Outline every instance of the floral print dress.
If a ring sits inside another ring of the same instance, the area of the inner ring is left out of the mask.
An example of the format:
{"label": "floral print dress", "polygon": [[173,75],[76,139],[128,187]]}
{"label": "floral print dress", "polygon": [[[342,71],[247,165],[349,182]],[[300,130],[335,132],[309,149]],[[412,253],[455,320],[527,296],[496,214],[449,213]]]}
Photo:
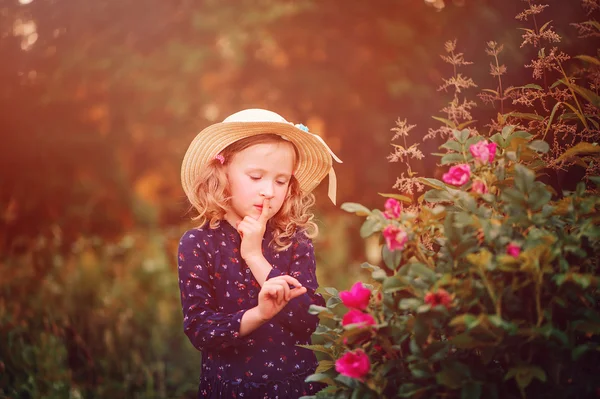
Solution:
{"label": "floral print dress", "polygon": [[200,228],[187,231],[181,238],[178,254],[178,269],[184,330],[193,345],[203,353],[198,398],[297,398],[304,395],[312,395],[322,388],[316,384],[304,382],[305,378],[314,372],[317,362],[313,351],[296,346],[310,343],[310,337],[317,327],[318,317],[307,312],[311,304],[324,306],[324,301],[320,294],[314,293],[318,286],[315,273],[316,265],[312,242],[303,234],[297,233],[290,248],[278,253],[269,246],[272,236],[272,230],[268,224],[263,241],[263,254],[273,268],[266,279],[286,274],[295,278],[307,289],[307,293],[290,301],[276,316],[251,333],[243,337],[239,336],[240,322],[245,311],[257,306],[260,286],[239,253],[241,241],[239,232],[224,219],[216,229]]}

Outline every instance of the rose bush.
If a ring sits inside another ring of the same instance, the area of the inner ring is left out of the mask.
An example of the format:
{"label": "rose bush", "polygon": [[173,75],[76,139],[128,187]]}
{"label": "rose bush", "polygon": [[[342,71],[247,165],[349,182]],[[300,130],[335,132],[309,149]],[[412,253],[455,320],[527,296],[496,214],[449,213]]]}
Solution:
{"label": "rose bush", "polygon": [[[311,307],[310,311],[321,318],[310,349],[316,351],[320,366],[307,380],[326,383],[316,398],[539,398],[574,399],[600,397],[600,277],[600,164],[598,160],[600,136],[600,61],[597,56],[579,55],[576,67],[566,68],[564,63],[571,58],[552,45],[561,39],[550,23],[538,20],[547,5],[527,0],[527,8],[515,17],[531,24],[523,30],[521,47],[533,46],[537,55],[527,66],[537,82],[513,88],[501,81],[507,69],[498,59],[503,46],[490,40],[485,51],[493,58],[490,74],[496,79],[495,89],[483,89],[477,97],[493,107],[497,117],[484,126],[489,134],[475,128],[471,110],[477,103],[461,96],[476,84],[457,70],[469,64],[456,49],[456,42],[446,42],[444,61],[452,64],[454,73],[439,89],[454,89],[454,97],[443,110],[447,117],[433,117],[444,125],[428,131],[424,139],[442,138],[440,149],[441,180],[416,176],[408,161],[424,158],[417,144],[408,143],[414,126],[399,118],[393,131],[404,142],[396,147],[388,160],[408,164],[394,185],[402,194],[385,194],[384,210],[370,209],[356,203],[344,203],[341,208],[366,218],[359,232],[363,238],[379,234],[383,261],[381,265],[362,264],[373,273],[368,285],[358,281],[348,292],[326,287],[327,307]],[[600,37],[598,22],[572,23],[581,38]],[[588,15],[599,10],[596,0],[581,2]],[[579,178],[560,181],[560,173],[577,171]]]}
{"label": "rose bush", "polygon": [[[432,189],[424,193],[422,206],[416,211],[404,211],[394,216],[376,209],[369,210],[359,204],[345,203],[343,209],[367,216],[362,233],[365,237],[378,232],[382,235],[384,266],[363,265],[372,270],[373,284],[356,283],[350,290],[339,292],[329,287],[327,307],[314,307],[310,310],[322,317],[313,348],[321,358],[319,370],[308,379],[330,384],[316,397],[411,397],[516,398],[527,395],[531,397],[576,398],[595,396],[600,384],[594,376],[600,363],[599,348],[600,323],[598,277],[600,258],[600,198],[583,183],[559,199],[552,199],[552,189],[536,179],[535,171],[519,162],[521,157],[542,159],[527,133],[508,127],[490,138],[499,147],[495,157],[479,149],[492,147],[481,137],[457,130],[449,142],[468,150],[457,172],[459,179],[420,179]],[[398,201],[388,199],[384,209],[400,209]],[[491,189],[485,192],[471,189],[478,181]],[[600,184],[599,177],[590,180]]]}

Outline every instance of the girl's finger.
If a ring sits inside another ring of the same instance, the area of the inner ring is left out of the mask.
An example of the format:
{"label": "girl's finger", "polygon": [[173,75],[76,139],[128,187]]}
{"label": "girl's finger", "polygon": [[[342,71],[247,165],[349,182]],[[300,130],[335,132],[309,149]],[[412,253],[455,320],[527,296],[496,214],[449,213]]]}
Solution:
{"label": "girl's finger", "polygon": [[290,291],[290,298],[288,301],[306,293],[307,291],[306,287],[301,287],[299,288],[295,288],[291,290]]}
{"label": "girl's finger", "polygon": [[295,278],[288,275],[280,275],[282,276],[278,276],[271,279],[268,281],[281,279],[283,280],[297,288],[302,287],[302,284],[296,279]]}
{"label": "girl's finger", "polygon": [[286,302],[290,300],[291,297],[290,288],[289,284],[287,282],[280,279],[278,280],[273,279],[269,280],[272,284],[277,284],[277,285],[282,287],[283,291],[283,298]]}
{"label": "girl's finger", "polygon": [[269,220],[270,200],[271,199],[265,198],[263,202],[262,211],[258,221],[261,225],[266,225],[267,221]]}
{"label": "girl's finger", "polygon": [[274,292],[273,297],[274,302],[279,306],[282,304],[284,294],[283,291],[283,287],[277,284],[272,284],[270,288],[271,291]]}

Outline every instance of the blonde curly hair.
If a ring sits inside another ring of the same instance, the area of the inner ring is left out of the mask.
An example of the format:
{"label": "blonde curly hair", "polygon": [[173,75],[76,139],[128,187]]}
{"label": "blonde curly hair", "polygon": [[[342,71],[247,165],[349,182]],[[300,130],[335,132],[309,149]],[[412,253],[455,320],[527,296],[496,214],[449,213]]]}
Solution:
{"label": "blonde curly hair", "polygon": [[[199,227],[208,224],[211,229],[217,228],[225,217],[231,197],[226,174],[226,167],[236,153],[257,144],[274,143],[291,143],[295,151],[294,164],[296,169],[299,156],[297,148],[290,142],[274,134],[262,134],[245,138],[231,144],[220,153],[224,159],[223,165],[219,159],[212,159],[199,174],[194,184],[194,188],[190,200],[192,207],[199,214],[192,219],[199,221]],[[297,231],[304,232],[308,238],[314,238],[318,232],[318,226],[313,222],[314,216],[310,209],[315,203],[315,196],[311,193],[305,193],[301,189],[298,181],[293,175],[290,180],[286,199],[281,208],[268,222],[274,231],[273,239],[270,244],[278,251],[283,251],[291,246],[293,237]]]}

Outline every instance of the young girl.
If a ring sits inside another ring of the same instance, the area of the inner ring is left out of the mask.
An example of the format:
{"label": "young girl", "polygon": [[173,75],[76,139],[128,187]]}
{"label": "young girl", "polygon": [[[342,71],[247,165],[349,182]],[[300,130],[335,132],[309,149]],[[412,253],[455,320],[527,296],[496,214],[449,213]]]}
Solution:
{"label": "young girl", "polygon": [[320,137],[309,133],[304,125],[293,125],[277,114],[266,110],[250,109],[231,115],[222,122],[208,127],[198,134],[187,151],[182,166],[182,185],[190,202],[197,212],[200,227],[186,232],[181,239],[178,254],[178,268],[185,332],[194,346],[202,352],[202,367],[198,398],[295,398],[316,393],[321,387],[303,381],[315,370],[317,363],[313,352],[296,345],[310,343],[310,337],[318,323],[318,317],[307,313],[311,304],[324,306],[323,298],[315,292],[318,286],[315,271],[316,265],[311,238],[318,232],[309,209],[315,203],[312,191],[328,173],[331,199],[335,203],[335,175],[332,168],[332,157],[340,162]]}

